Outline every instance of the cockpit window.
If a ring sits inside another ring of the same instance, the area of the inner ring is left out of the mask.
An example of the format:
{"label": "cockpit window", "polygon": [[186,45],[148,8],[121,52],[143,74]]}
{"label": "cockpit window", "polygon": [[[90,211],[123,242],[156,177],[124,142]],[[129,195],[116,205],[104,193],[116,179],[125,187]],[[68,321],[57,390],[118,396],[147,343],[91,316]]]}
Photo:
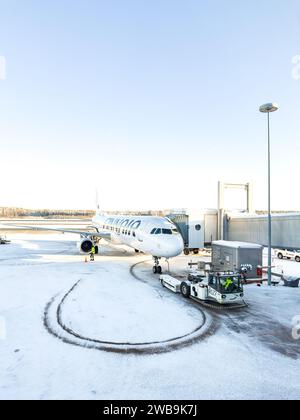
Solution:
{"label": "cockpit window", "polygon": [[170,229],[162,229],[162,233],[166,235],[172,235],[172,230]]}
{"label": "cockpit window", "polygon": [[177,229],[175,228],[168,228],[170,229],[162,228],[154,228],[153,230],[152,228],[151,235],[157,234],[155,235],[159,235],[162,234],[167,235],[178,235],[179,233]]}

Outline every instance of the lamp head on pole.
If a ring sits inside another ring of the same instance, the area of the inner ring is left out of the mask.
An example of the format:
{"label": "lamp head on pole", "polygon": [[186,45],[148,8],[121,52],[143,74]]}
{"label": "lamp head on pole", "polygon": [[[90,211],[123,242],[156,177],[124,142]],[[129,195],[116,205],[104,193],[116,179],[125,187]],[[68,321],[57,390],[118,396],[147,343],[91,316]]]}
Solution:
{"label": "lamp head on pole", "polygon": [[279,109],[279,105],[276,103],[269,103],[262,105],[259,110],[260,112],[265,113],[269,113],[277,111]]}

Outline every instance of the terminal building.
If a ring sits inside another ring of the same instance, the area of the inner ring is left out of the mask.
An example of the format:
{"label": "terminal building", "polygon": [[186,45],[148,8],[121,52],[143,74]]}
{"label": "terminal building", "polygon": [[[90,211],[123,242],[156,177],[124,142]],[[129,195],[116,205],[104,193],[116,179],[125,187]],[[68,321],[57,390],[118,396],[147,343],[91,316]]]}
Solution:
{"label": "terminal building", "polygon": [[[227,184],[219,182],[218,209],[208,210],[173,210],[168,216],[177,226],[181,233],[185,243],[186,251],[195,252],[200,249],[210,245],[217,240],[221,240],[245,242],[259,244],[266,247],[268,243],[268,219],[267,215],[259,215],[254,212],[252,204],[252,191],[251,184]],[[300,213],[272,214],[272,244],[273,248],[291,249],[300,249]],[[224,208],[224,195],[227,188],[236,188],[246,190],[247,204],[245,210],[240,212],[233,212]]]}
{"label": "terminal building", "polygon": [[[267,246],[268,242],[268,216],[250,215],[237,215],[231,216],[228,214],[224,223],[224,239],[231,241],[242,241],[251,243],[255,243]],[[289,214],[276,214],[272,215],[272,245],[274,248],[293,249],[300,249],[300,213],[293,213]]]}

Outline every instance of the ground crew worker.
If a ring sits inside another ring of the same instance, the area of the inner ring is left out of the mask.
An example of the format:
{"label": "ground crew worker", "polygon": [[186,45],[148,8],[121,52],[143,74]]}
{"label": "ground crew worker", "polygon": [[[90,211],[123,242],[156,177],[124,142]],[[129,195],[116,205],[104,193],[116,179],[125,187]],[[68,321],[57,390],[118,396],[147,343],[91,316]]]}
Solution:
{"label": "ground crew worker", "polygon": [[231,278],[227,278],[223,286],[224,286],[225,290],[227,291],[229,288],[233,283],[232,279]]}
{"label": "ground crew worker", "polygon": [[96,250],[94,245],[93,245],[91,250],[90,257],[90,261],[94,261],[95,260],[95,256]]}

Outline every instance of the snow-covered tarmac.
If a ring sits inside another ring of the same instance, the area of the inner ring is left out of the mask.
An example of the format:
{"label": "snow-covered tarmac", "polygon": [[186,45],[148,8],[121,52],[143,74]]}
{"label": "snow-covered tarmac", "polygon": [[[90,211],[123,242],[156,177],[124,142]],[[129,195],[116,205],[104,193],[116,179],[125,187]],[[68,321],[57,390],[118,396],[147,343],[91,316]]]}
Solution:
{"label": "snow-covered tarmac", "polygon": [[[293,317],[300,315],[300,289],[275,288],[248,286],[245,292],[249,308],[239,312],[212,313],[162,288],[151,270],[151,258],[135,254],[127,248],[104,245],[95,263],[85,263],[83,256],[78,255],[73,235],[12,234],[13,243],[0,249],[0,399],[234,399],[255,398],[272,399],[300,398],[300,341],[292,338]],[[175,274],[184,274],[189,258],[180,257],[171,263],[171,269]],[[288,274],[300,274],[300,265],[292,262],[278,262]]]}

